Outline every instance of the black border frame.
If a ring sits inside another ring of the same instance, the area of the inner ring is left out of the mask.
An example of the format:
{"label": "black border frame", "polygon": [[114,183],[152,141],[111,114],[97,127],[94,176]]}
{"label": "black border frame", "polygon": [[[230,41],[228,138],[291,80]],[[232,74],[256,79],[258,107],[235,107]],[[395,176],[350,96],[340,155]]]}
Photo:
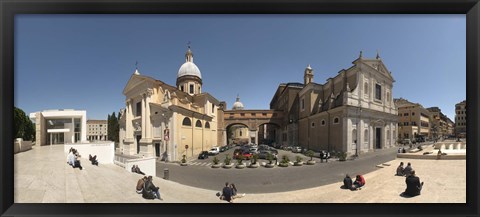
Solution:
{"label": "black border frame", "polygon": [[[478,120],[479,66],[480,0],[298,0],[203,0],[199,1],[191,0],[39,0],[0,0],[0,106],[0,215],[5,216],[120,216],[242,216],[349,216],[407,216],[479,216],[479,210],[477,206],[479,193],[478,185],[479,177]],[[13,140],[14,72],[14,14],[157,14],[155,13],[176,14],[294,14],[453,14],[466,14],[467,70],[467,99],[468,109],[467,132],[470,145],[467,154],[467,204],[291,204],[287,205],[279,204],[163,204],[159,205],[141,204],[13,204],[13,148],[11,144]]]}

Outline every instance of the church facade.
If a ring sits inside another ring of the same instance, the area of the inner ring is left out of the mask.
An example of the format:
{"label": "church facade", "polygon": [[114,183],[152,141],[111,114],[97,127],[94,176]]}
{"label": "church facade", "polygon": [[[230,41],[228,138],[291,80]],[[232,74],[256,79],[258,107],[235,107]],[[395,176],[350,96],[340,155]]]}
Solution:
{"label": "church facade", "polygon": [[[394,79],[378,55],[375,59],[365,59],[360,52],[360,57],[353,61],[353,66],[348,69],[341,69],[334,78],[329,78],[325,84],[313,83],[313,70],[309,65],[304,71],[304,85],[298,93],[296,103],[298,114],[298,145],[309,149],[347,152],[348,155],[357,155],[361,153],[394,146],[398,132],[398,122],[397,111],[392,96]],[[297,121],[295,117],[292,122]]]}
{"label": "church facade", "polygon": [[196,156],[202,151],[206,151],[215,146],[221,146],[223,141],[219,141],[218,133],[225,133],[218,129],[218,123],[223,117],[220,102],[210,94],[202,92],[202,79],[200,70],[193,62],[193,54],[189,47],[185,55],[185,62],[178,71],[176,86],[172,86],[148,76],[141,75],[137,68],[130,78],[123,91],[126,107],[120,111],[120,136],[119,149],[123,154],[150,157],[155,156],[167,161],[176,161],[181,160],[184,154],[188,158]]}

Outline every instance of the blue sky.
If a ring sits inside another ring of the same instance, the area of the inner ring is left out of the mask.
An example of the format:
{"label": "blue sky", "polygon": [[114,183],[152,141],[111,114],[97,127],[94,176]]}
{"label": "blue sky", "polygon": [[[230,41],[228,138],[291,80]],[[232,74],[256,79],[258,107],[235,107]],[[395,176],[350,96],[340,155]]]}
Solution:
{"label": "blue sky", "polygon": [[121,92],[133,72],[137,60],[140,73],[174,85],[179,67],[185,62],[184,56],[190,40],[195,63],[201,71],[203,80],[203,91],[208,92],[221,101],[226,101],[230,110],[238,93],[246,109],[267,109],[279,83],[294,82],[303,82],[303,71],[309,63],[314,70],[314,81],[323,85],[327,78],[335,76],[340,70],[349,68],[362,50],[364,58],[375,58],[377,49],[383,61],[395,79],[393,94],[395,98],[402,97],[427,107],[438,106],[450,119],[454,120],[454,104],[466,99],[466,30],[465,15],[15,15],[15,105],[27,113],[49,109],[76,109],[87,110],[87,119],[106,119],[108,114],[118,111],[125,106],[125,97]]}

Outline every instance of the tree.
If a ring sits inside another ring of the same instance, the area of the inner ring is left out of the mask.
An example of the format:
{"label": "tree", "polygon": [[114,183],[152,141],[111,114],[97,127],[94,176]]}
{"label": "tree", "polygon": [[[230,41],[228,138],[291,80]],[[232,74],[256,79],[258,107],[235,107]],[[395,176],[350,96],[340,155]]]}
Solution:
{"label": "tree", "polygon": [[108,115],[107,124],[108,122],[108,139],[115,142],[119,142],[119,121],[115,114],[115,112],[113,112],[112,115]]}
{"label": "tree", "polygon": [[23,110],[16,107],[14,107],[14,138],[21,138],[26,141],[32,141],[35,137],[35,126],[29,118],[28,118]]}

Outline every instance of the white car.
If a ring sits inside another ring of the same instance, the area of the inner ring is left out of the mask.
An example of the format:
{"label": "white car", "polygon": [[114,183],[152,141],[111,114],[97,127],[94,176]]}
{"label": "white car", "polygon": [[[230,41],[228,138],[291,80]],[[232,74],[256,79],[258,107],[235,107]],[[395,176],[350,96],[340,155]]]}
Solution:
{"label": "white car", "polygon": [[212,148],[208,151],[209,155],[216,155],[220,153],[220,148],[218,147],[214,147]]}

